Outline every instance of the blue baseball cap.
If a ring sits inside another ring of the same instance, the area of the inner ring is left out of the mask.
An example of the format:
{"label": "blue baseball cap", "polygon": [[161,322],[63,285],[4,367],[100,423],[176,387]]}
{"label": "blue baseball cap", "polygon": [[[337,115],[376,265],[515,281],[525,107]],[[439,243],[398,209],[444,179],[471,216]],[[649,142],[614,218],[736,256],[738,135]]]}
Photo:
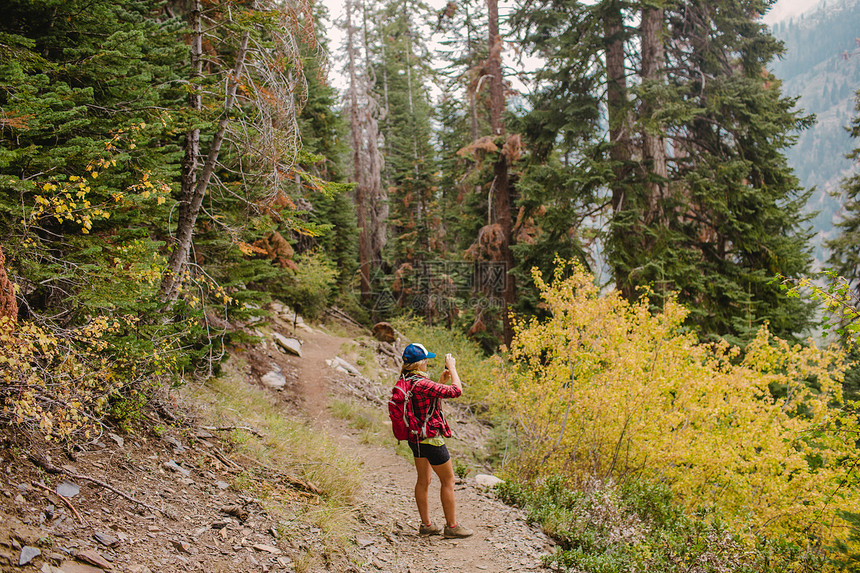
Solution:
{"label": "blue baseball cap", "polygon": [[437,354],[428,352],[426,348],[421,344],[414,343],[408,345],[403,352],[403,363],[411,363],[418,362],[425,359],[435,358]]}

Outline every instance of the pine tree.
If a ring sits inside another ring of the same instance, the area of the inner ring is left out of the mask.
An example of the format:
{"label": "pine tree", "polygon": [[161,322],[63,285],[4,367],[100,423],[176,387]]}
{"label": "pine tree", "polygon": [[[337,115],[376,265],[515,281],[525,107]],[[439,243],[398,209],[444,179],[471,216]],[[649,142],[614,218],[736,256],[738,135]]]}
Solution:
{"label": "pine tree", "polygon": [[[843,210],[841,220],[835,225],[839,230],[839,235],[831,241],[827,241],[826,246],[831,252],[828,262],[836,273],[849,281],[855,293],[860,297],[860,174],[856,174],[843,180],[840,193],[843,198],[842,203]],[[849,129],[850,136],[855,139],[860,138],[860,91],[857,92],[855,110],[856,114]],[[855,162],[860,161],[860,145],[850,153],[848,157]]]}
{"label": "pine tree", "polygon": [[[639,296],[638,286],[651,285],[654,304],[673,291],[694,310],[688,320],[709,334],[746,340],[766,320],[780,337],[800,333],[811,321],[808,306],[781,293],[771,280],[774,275],[798,276],[809,268],[810,256],[801,208],[806,199],[781,152],[793,141],[792,133],[809,123],[793,109],[794,101],[781,96],[778,83],[763,70],[781,48],[757,18],[766,8],[762,2],[661,2],[623,3],[607,0],[591,5],[568,1],[523,11],[516,21],[528,44],[548,55],[548,64],[538,77],[544,82],[529,122],[539,147],[554,148],[556,141],[583,136],[573,155],[582,168],[575,180],[582,197],[597,185],[605,187],[611,208],[606,247],[616,287],[629,299]],[[605,124],[600,123],[589,99],[596,99],[606,111]],[[572,94],[558,102],[544,96],[548,93]]]}
{"label": "pine tree", "polygon": [[[156,188],[136,185],[145,177],[147,181],[170,181],[179,174],[182,153],[172,135],[177,123],[167,111],[182,100],[177,63],[183,61],[184,48],[176,42],[182,22],[164,16],[162,2],[141,0],[120,3],[71,1],[60,3],[33,1],[6,3],[0,23],[0,209],[0,227],[8,241],[5,251],[11,279],[21,287],[23,318],[49,317],[59,325],[73,324],[109,309],[138,315],[153,311],[153,302],[143,302],[150,290],[138,272],[155,262],[158,243],[152,240],[164,231],[159,224],[167,218],[168,204]],[[128,257],[136,263],[126,271],[114,262]],[[37,201],[49,201],[38,216]],[[105,210],[111,218],[96,214]]]}
{"label": "pine tree", "polygon": [[427,93],[432,71],[426,64],[429,60],[428,49],[421,37],[420,29],[429,10],[423,3],[413,0],[392,0],[384,4],[377,18],[378,24],[374,30],[377,63],[375,73],[378,80],[377,97],[383,102],[385,116],[381,126],[384,160],[383,180],[389,197],[392,238],[387,257],[391,262],[394,273],[393,294],[401,303],[431,321],[440,310],[436,282],[440,277],[427,270],[426,263],[438,258],[445,250],[445,239],[440,216],[438,182],[436,178],[436,156],[432,144],[431,120],[433,112]]}
{"label": "pine tree", "polygon": [[[311,49],[303,45],[303,67],[307,81],[308,100],[298,116],[304,154],[301,168],[319,181],[337,184],[323,192],[303,187],[298,194],[312,206],[308,214],[309,221],[324,230],[320,235],[311,236],[297,232],[294,238],[299,242],[296,250],[300,252],[319,247],[337,265],[340,287],[346,291],[356,270],[358,251],[356,247],[358,232],[355,217],[355,211],[346,186],[346,168],[344,164],[348,153],[345,143],[346,126],[341,115],[336,112],[337,91],[328,83],[326,62],[321,60],[320,53],[328,53],[326,41],[321,37],[318,49]],[[314,8],[315,27],[319,28],[328,16],[323,4],[316,4]]]}

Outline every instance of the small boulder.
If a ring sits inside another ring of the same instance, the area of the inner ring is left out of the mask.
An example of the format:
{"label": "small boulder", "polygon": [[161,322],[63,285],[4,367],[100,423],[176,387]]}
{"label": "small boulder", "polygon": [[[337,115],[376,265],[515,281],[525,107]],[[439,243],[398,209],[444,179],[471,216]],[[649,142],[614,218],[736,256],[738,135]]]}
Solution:
{"label": "small boulder", "polygon": [[261,382],[268,388],[277,391],[283,390],[287,383],[285,376],[279,371],[273,370],[261,377]]}
{"label": "small boulder", "polygon": [[106,533],[100,532],[95,532],[93,535],[94,539],[103,545],[107,547],[115,547],[119,545],[120,541],[116,538]]}
{"label": "small boulder", "polygon": [[56,493],[63,497],[69,498],[74,497],[79,494],[80,490],[79,486],[73,483],[65,481],[56,486]]}
{"label": "small boulder", "polygon": [[360,374],[359,370],[354,366],[345,360],[339,357],[336,357],[330,360],[327,360],[327,364],[333,369],[341,371],[353,376],[359,376]]}
{"label": "small boulder", "polygon": [[170,470],[181,474],[186,477],[190,477],[191,471],[187,469],[182,467],[174,461],[170,459],[170,461],[163,463],[164,467]]}
{"label": "small boulder", "polygon": [[41,552],[38,548],[30,546],[24,546],[21,550],[18,561],[18,566],[23,566],[29,564],[33,559],[41,554]]}
{"label": "small boulder", "polygon": [[301,357],[302,355],[301,346],[301,342],[294,338],[289,338],[277,333],[273,333],[273,338],[276,344],[286,352]]}
{"label": "small boulder", "polygon": [[492,488],[501,483],[505,481],[495,476],[484,474],[477,474],[475,477],[475,481],[478,486],[489,488]]}
{"label": "small boulder", "polygon": [[390,323],[386,322],[378,322],[372,328],[372,333],[375,338],[381,342],[392,343],[397,340],[396,331]]}
{"label": "small boulder", "polygon": [[[76,555],[77,559],[88,563],[104,570],[112,570],[114,566],[97,552],[92,550],[86,550],[84,551],[79,551]],[[65,566],[60,567],[65,569]]]}

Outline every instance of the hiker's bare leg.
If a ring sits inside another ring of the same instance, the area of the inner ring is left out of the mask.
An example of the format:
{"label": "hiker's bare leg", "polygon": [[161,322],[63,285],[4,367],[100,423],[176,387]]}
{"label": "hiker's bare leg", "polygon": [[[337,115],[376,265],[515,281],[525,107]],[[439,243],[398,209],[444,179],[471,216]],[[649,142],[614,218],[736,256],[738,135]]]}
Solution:
{"label": "hiker's bare leg", "polygon": [[446,463],[439,465],[431,466],[433,470],[439,478],[441,482],[440,496],[444,514],[449,528],[457,524],[455,507],[454,486],[455,481],[452,461],[449,459]]}
{"label": "hiker's bare leg", "polygon": [[428,496],[429,488],[432,477],[431,466],[427,458],[414,458],[417,474],[417,479],[414,492],[420,518],[423,524],[430,525],[431,521],[429,515]]}

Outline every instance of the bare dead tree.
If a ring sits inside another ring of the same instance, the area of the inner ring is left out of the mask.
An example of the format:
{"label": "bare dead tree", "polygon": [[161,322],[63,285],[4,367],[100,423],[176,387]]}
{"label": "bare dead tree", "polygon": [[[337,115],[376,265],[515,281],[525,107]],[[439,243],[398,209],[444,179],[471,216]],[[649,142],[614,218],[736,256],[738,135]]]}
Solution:
{"label": "bare dead tree", "polygon": [[[502,257],[506,267],[504,276],[503,297],[505,307],[503,319],[505,344],[510,345],[513,338],[513,327],[510,315],[510,309],[515,300],[515,282],[513,273],[514,260],[511,248],[513,241],[513,232],[511,192],[508,171],[508,157],[502,149],[494,166],[493,190],[495,218],[501,229],[502,242],[500,246]],[[502,40],[499,31],[498,0],[487,0],[489,29],[488,42],[489,54],[486,67],[490,82],[490,113],[492,136],[496,138],[504,135],[505,131],[503,116],[505,105],[504,82],[501,63]]]}
{"label": "bare dead tree", "polygon": [[226,140],[240,151],[239,156],[252,159],[236,166],[243,178],[262,186],[264,193],[258,200],[264,203],[274,199],[287,176],[293,172],[300,147],[297,114],[307,93],[296,36],[313,37],[311,8],[307,0],[297,0],[289,5],[275,0],[255,2],[251,8],[260,18],[243,20],[229,9],[205,14],[199,0],[194,0],[189,16],[192,32],[190,52],[194,88],[189,104],[195,112],[203,108],[202,95],[196,85],[203,76],[203,41],[231,43],[229,28],[241,28],[237,46],[223,52],[232,54],[232,66],[225,65],[216,54],[206,57],[209,67],[224,75],[225,90],[221,110],[207,155],[203,161],[199,160],[199,130],[192,130],[187,135],[177,227],[167,268],[161,283],[162,299],[172,301],[178,298],[187,267],[194,229],[204,198],[219,169],[229,169],[219,161]]}
{"label": "bare dead tree", "polygon": [[[355,0],[348,0],[346,4],[347,68],[350,83],[347,93],[347,103],[349,111],[353,164],[352,181],[356,183],[354,195],[359,231],[360,286],[362,299],[366,304],[370,298],[370,274],[375,260],[379,259],[385,236],[384,223],[387,213],[376,208],[377,203],[382,203],[381,177],[382,161],[379,151],[378,104],[372,93],[375,78],[370,63],[365,34],[360,34],[356,23],[357,19],[354,13],[357,7]],[[358,70],[362,51],[365,58],[363,69]],[[361,8],[364,13],[363,2]]]}

